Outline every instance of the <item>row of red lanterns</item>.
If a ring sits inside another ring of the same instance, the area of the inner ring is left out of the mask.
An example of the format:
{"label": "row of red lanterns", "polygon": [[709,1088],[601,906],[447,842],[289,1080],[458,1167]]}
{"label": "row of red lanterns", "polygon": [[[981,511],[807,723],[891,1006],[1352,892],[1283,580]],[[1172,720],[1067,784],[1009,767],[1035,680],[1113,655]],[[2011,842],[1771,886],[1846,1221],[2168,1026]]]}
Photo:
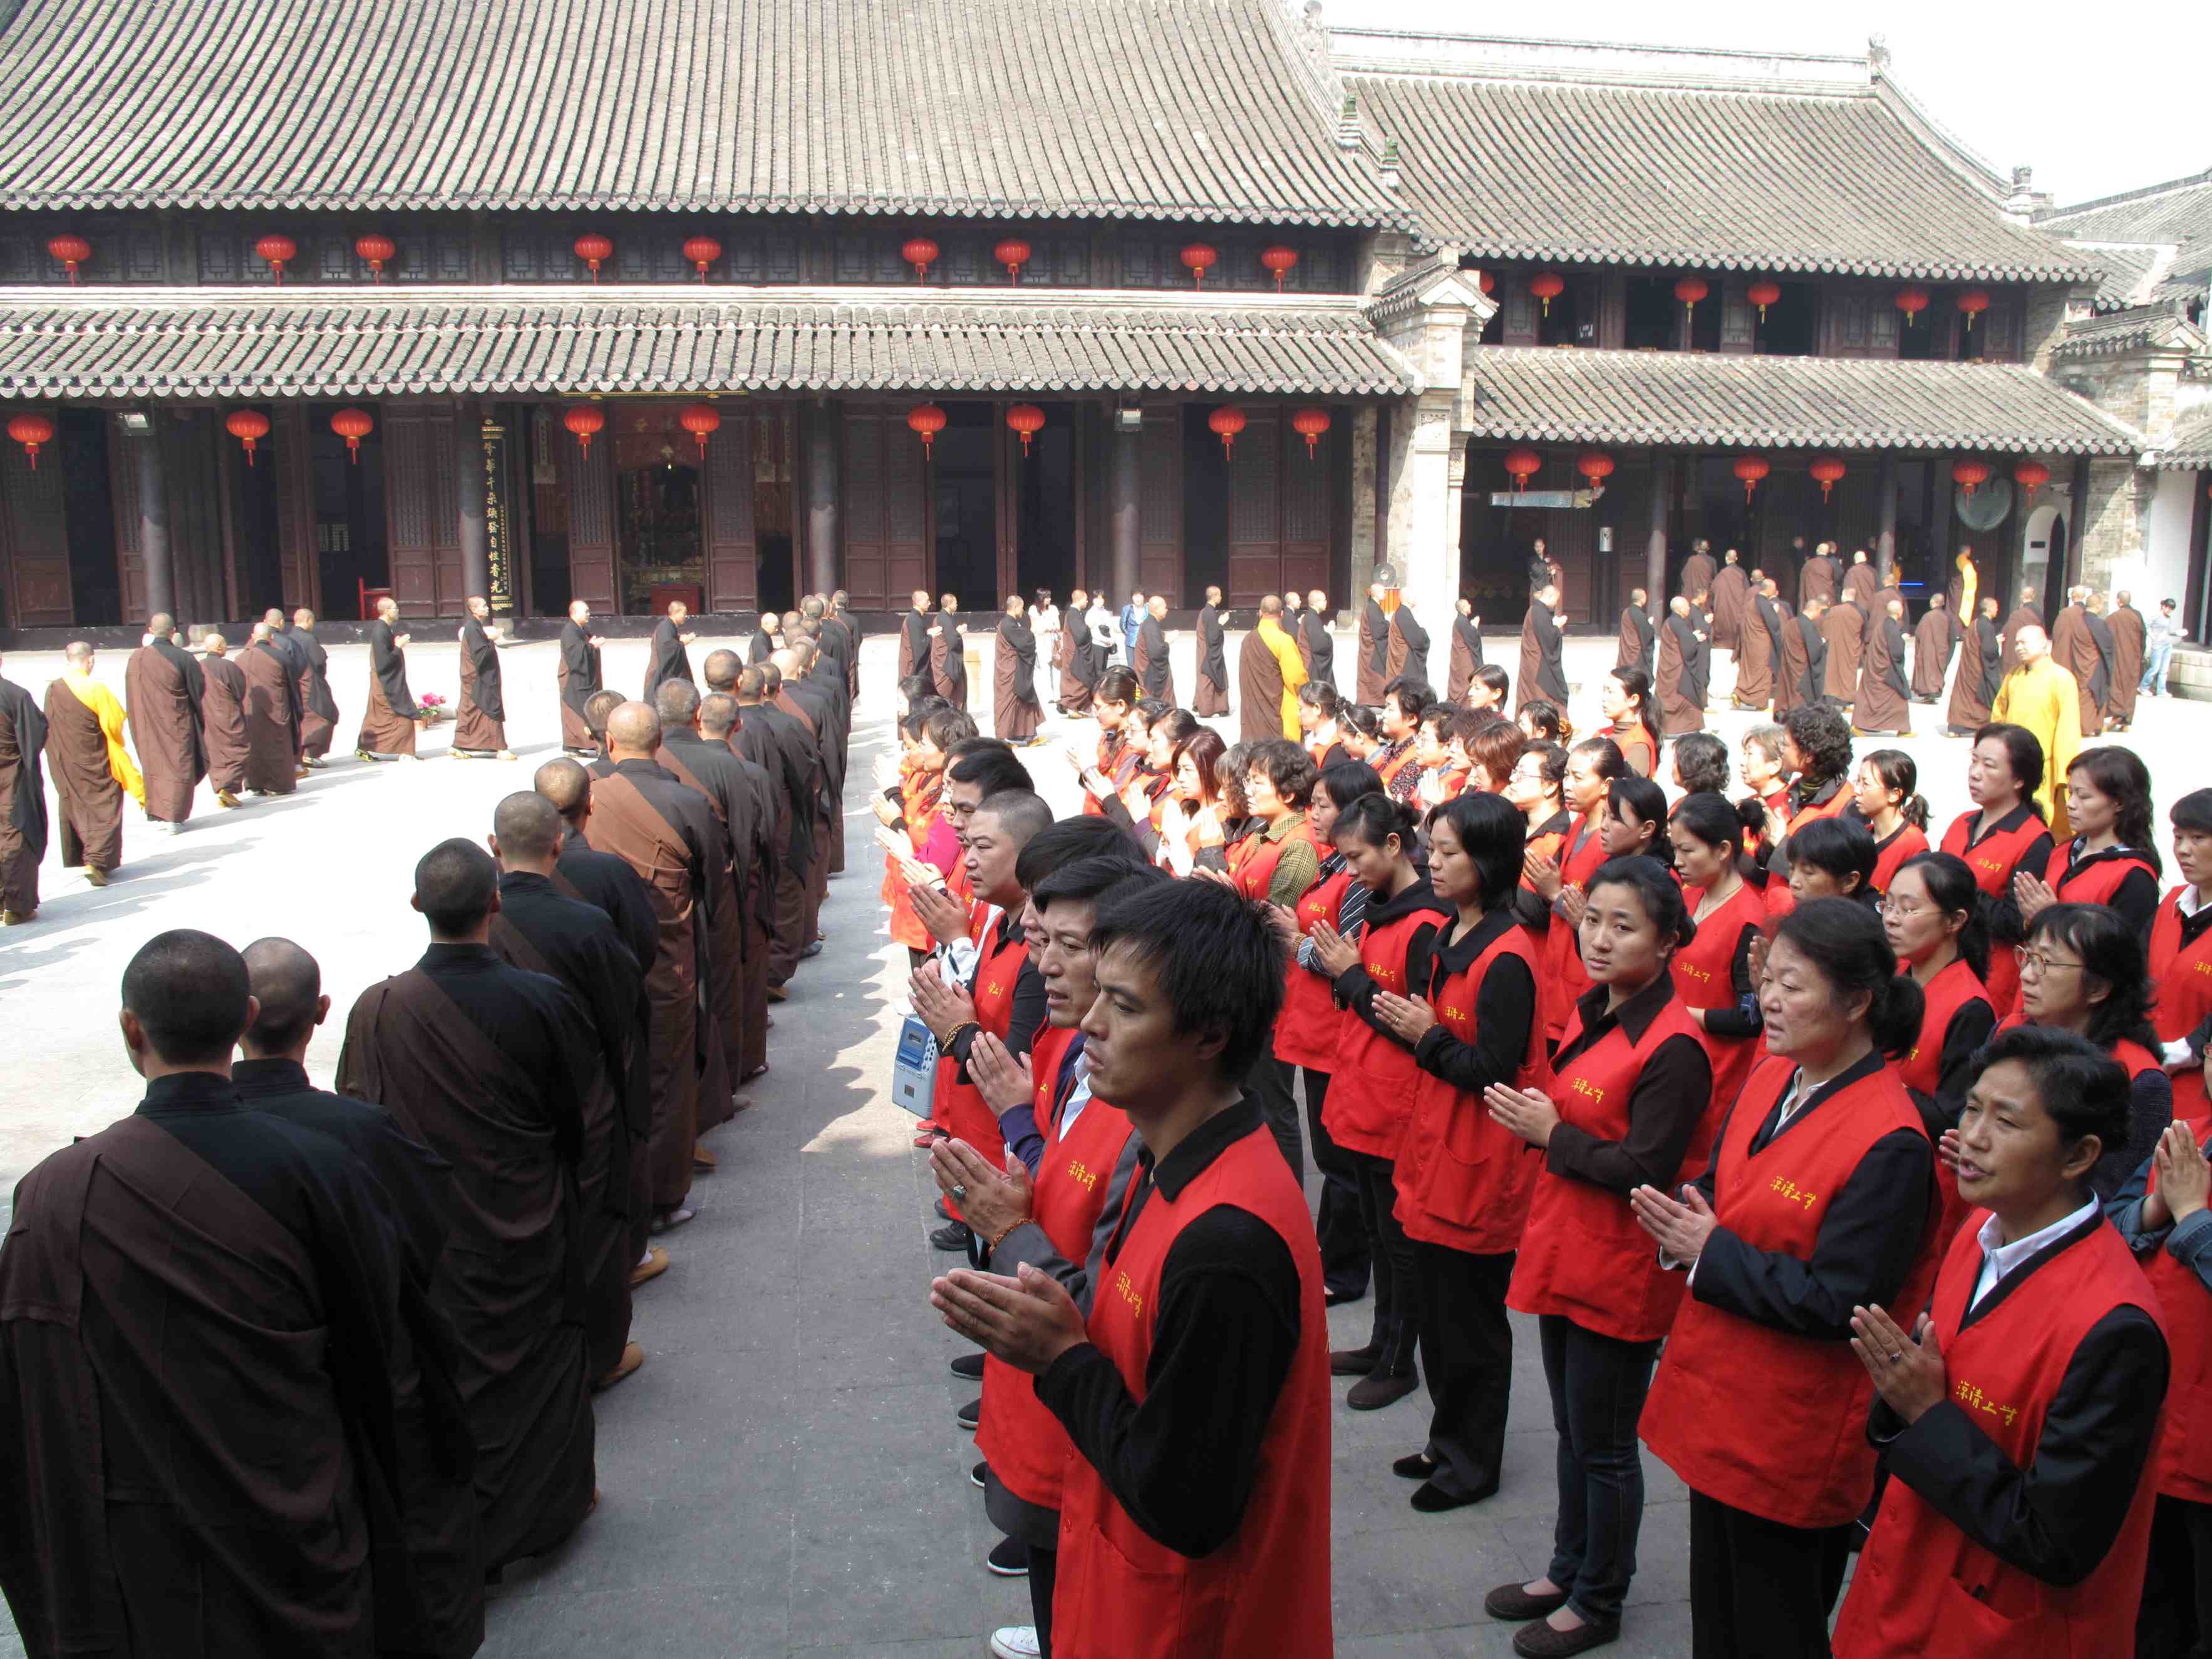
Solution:
{"label": "row of red lanterns", "polygon": [[[1565,292],[1566,280],[1559,272],[1548,270],[1537,273],[1528,281],[1528,291],[1540,301],[1544,314],[1547,316],[1549,301]],[[1710,285],[1704,278],[1687,275],[1675,281],[1673,292],[1693,319],[1695,305],[1710,296]],[[1917,285],[1907,285],[1896,291],[1893,301],[1899,310],[1905,312],[1909,327],[1931,301],[1927,289]],[[1955,299],[1956,308],[1965,315],[1970,330],[1976,317],[1989,309],[1991,297],[1984,288],[1971,287],[1960,291]],[[1780,283],[1762,276],[1747,286],[1745,297],[1759,309],[1762,322],[1768,307],[1782,299]],[[1478,273],[1482,291],[1486,295],[1495,292],[1495,279],[1489,271]]]}
{"label": "row of red lanterns", "polygon": [[[1543,462],[1536,452],[1523,446],[1509,451],[1503,463],[1517,495],[1540,471]],[[1745,484],[1747,505],[1758,483],[1770,475],[1771,464],[1762,454],[1748,453],[1736,457],[1731,468],[1735,477]],[[1951,478],[1970,495],[1992,475],[1987,462],[1965,457],[1952,463]],[[1821,485],[1824,502],[1829,499],[1832,487],[1846,475],[1847,467],[1840,458],[1826,455],[1816,458],[1808,467],[1808,474]],[[1576,469],[1594,485],[1617,470],[1613,458],[1603,451],[1589,450],[1577,457]],[[2015,463],[2012,475],[2024,490],[2033,491],[2049,480],[2051,469],[2040,460],[2027,459]]]}
{"label": "row of red lanterns", "polygon": [[[933,403],[924,403],[909,409],[906,423],[923,441],[926,455],[931,453],[935,436],[945,429],[948,418],[944,409]],[[1225,453],[1232,453],[1235,438],[1248,427],[1248,416],[1236,405],[1222,405],[1212,410],[1208,416],[1208,428],[1222,439]],[[1318,440],[1330,429],[1332,419],[1326,410],[1307,406],[1292,413],[1291,428],[1307,441],[1310,459],[1316,453]],[[1022,437],[1024,455],[1029,454],[1031,438],[1047,423],[1043,410],[1027,403],[1012,405],[1006,413],[1007,425]]]}

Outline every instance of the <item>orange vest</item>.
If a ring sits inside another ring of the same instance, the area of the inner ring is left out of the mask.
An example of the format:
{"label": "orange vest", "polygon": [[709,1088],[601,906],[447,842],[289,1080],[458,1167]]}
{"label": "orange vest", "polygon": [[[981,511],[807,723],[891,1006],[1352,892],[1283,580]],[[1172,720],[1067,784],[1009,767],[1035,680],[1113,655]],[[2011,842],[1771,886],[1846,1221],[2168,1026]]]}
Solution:
{"label": "orange vest", "polygon": [[[994,1167],[1004,1164],[1005,1146],[997,1115],[975,1085],[957,1080],[958,1063],[951,1054],[945,1054],[939,1060],[933,1110],[933,1118],[954,1137],[964,1140]],[[1027,958],[1027,942],[1018,927],[1011,943],[994,950],[988,936],[979,945],[978,962],[971,993],[977,1022],[982,1030],[1004,1039],[1009,1029],[1014,991]],[[948,1198],[947,1209],[957,1218],[957,1208]]]}
{"label": "orange vest", "polygon": [[[1960,814],[1946,830],[1940,848],[1966,861],[1982,893],[1993,899],[2009,896],[2015,870],[2033,841],[2049,831],[2045,821],[2031,812],[2012,830],[1986,834],[1970,842],[1969,836],[1978,825],[1981,815],[1978,809]],[[2007,1012],[2018,1004],[2018,963],[2009,949],[1999,945],[1992,952],[1987,984],[1993,1008]]]}
{"label": "orange vest", "polygon": [[[1349,1009],[1342,1016],[1330,1087],[1323,1106],[1323,1123],[1337,1145],[1376,1158],[1393,1159],[1412,1110],[1413,1091],[1420,1073],[1409,1050],[1394,1037],[1377,1030]],[[1380,989],[1401,996],[1408,996],[1407,959],[1413,934],[1424,926],[1439,930],[1449,918],[1438,908],[1420,908],[1363,929],[1359,945],[1361,963]]]}
{"label": "orange vest", "polygon": [[[1964,960],[1956,960],[1938,973],[1924,990],[1925,1011],[1919,1035],[1905,1058],[1894,1066],[1897,1077],[1908,1088],[1933,1097],[1938,1088],[1942,1048],[1951,1022],[1966,1006],[1976,1000],[1990,1002],[1985,986]],[[1934,1246],[1939,1252],[1947,1248],[1969,1209],[1957,1190],[1956,1172],[1938,1158],[1936,1170],[1940,1207]]]}
{"label": "orange vest", "polygon": [[[1294,954],[1286,969],[1285,998],[1274,1029],[1273,1052],[1279,1060],[1324,1073],[1334,1071],[1346,1012],[1336,1006],[1328,978],[1298,965]],[[1297,902],[1296,914],[1301,934],[1310,936],[1317,924],[1325,921],[1334,927],[1339,924],[1344,899],[1354,878],[1347,869],[1317,881]]]}
{"label": "orange vest", "polygon": [[[2154,1018],[2156,1032],[2164,1042],[2178,1041],[2197,1028],[2212,1011],[2212,928],[2201,933],[2185,948],[2178,900],[2184,889],[2177,887],[2163,899],[2153,927],[2148,951],[2148,968],[2158,988]],[[2197,1119],[2208,1112],[2204,1072],[2193,1066],[2172,1076],[2174,1116]]]}
{"label": "orange vest", "polygon": [[[1736,951],[1744,931],[1759,931],[1767,919],[1761,896],[1745,884],[1717,912],[1697,922],[1692,943],[1674,952],[1671,970],[1680,999],[1686,1009],[1704,1011],[1735,1006],[1736,997],[1732,975]],[[1723,1112],[1732,1103],[1763,1048],[1761,1038],[1723,1036],[1700,1033],[1713,1066],[1713,1102]],[[1703,890],[1686,889],[1683,896],[1692,915],[1702,900]]]}

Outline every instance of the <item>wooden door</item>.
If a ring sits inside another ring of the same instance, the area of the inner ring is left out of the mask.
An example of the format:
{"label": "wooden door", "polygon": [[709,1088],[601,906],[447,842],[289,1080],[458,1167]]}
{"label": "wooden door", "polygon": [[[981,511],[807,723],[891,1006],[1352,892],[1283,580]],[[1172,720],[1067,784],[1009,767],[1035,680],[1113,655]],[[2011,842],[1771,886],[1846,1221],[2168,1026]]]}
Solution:
{"label": "wooden door", "polygon": [[709,441],[703,467],[705,572],[708,610],[714,611],[751,611],[757,605],[757,547],[754,511],[753,416],[749,410],[726,421]]}
{"label": "wooden door", "polygon": [[1334,501],[1332,457],[1317,450],[1310,453],[1305,440],[1284,422],[1279,434],[1283,543],[1279,592],[1288,593],[1328,588]]}
{"label": "wooden door", "polygon": [[1182,409],[1178,404],[1164,409],[1146,409],[1139,439],[1139,584],[1147,593],[1168,593],[1178,603],[1186,597],[1183,538]]}
{"label": "wooden door", "polygon": [[300,405],[281,405],[273,412],[271,439],[262,445],[259,464],[275,468],[277,503],[277,540],[283,602],[288,611],[305,605],[321,617],[323,611],[313,491],[313,462],[307,409]]}
{"label": "wooden door", "polygon": [[32,469],[21,447],[11,442],[0,447],[0,568],[7,576],[6,605],[8,623],[15,627],[66,627],[75,621],[65,514],[61,444],[46,446],[45,465]]}
{"label": "wooden door", "polygon": [[420,409],[386,410],[383,449],[389,540],[390,586],[403,616],[459,616],[464,610],[453,418],[449,412]]}
{"label": "wooden door", "polygon": [[138,445],[154,441],[149,434],[125,435],[112,418],[103,422],[107,434],[110,461],[111,495],[113,505],[118,566],[124,622],[143,623],[149,613],[148,586],[143,552]]}
{"label": "wooden door", "polygon": [[903,609],[891,599],[933,584],[928,485],[921,446],[905,425],[902,407],[847,404],[842,409],[842,523],[844,537],[844,586],[856,611]]}
{"label": "wooden door", "polygon": [[601,615],[620,614],[616,580],[617,527],[611,470],[612,422],[600,441],[586,452],[572,441],[557,441],[558,465],[566,495],[571,599],[584,600]]}
{"label": "wooden door", "polygon": [[1273,410],[1250,410],[1246,428],[1237,435],[1228,458],[1228,584],[1231,605],[1250,605],[1267,593],[1281,592],[1283,512],[1279,419]]}

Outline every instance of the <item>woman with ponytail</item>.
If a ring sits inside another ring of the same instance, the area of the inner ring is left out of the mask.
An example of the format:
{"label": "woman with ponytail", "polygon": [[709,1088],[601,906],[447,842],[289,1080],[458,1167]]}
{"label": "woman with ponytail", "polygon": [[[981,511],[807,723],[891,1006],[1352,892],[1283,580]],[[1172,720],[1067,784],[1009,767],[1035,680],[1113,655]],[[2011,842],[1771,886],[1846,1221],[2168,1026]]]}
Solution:
{"label": "woman with ponytail", "polygon": [[1615,780],[1608,787],[1607,811],[1601,830],[1607,857],[1649,857],[1672,869],[1674,858],[1674,848],[1667,834],[1668,806],[1662,786],[1649,778],[1632,775]]}
{"label": "woman with ponytail", "polygon": [[2082,750],[2068,766],[2066,781],[2067,821],[2074,833],[2069,843],[2055,848],[2040,877],[2025,869],[2014,876],[2014,896],[2024,921],[2031,921],[2040,909],[2055,902],[2110,906],[2138,939],[2147,939],[2158,905],[2162,866],[2154,842],[2151,781],[2144,763],[2131,749],[2113,745]]}
{"label": "woman with ponytail", "polygon": [[1626,665],[1610,671],[1601,687],[1601,708],[1609,724],[1598,735],[1609,738],[1618,745],[1632,775],[1649,779],[1656,774],[1661,743],[1661,728],[1650,680],[1642,669]]}
{"label": "woman with ponytail", "polygon": [[1911,757],[1900,750],[1887,749],[1872,751],[1862,760],[1855,777],[1853,809],[1875,837],[1876,860],[1871,886],[1877,896],[1887,894],[1898,870],[1908,860],[1929,850],[1930,844],[1925,833],[1929,820],[1928,803],[1917,791],[1917,767]]}
{"label": "woman with ponytail", "polygon": [[1341,703],[1338,713],[1339,738],[1350,758],[1372,765],[1387,744],[1382,735],[1379,710],[1370,706]]}
{"label": "woman with ponytail", "polygon": [[2008,1013],[2017,1003],[2019,977],[2014,951],[2027,938],[2018,876],[2046,872],[2053,853],[2052,839],[2035,800],[2044,776],[2045,756],[2036,736],[2016,724],[1992,723],[1978,729],[1969,759],[1966,786],[1975,807],[1954,819],[1942,838],[1941,849],[1962,858],[1972,871],[1982,894],[1993,951],[1988,982],[1993,1006]]}
{"label": "woman with ponytail", "polygon": [[1710,1167],[1688,1189],[1640,1186],[1631,1202],[1664,1261],[1691,1270],[1690,1284],[1643,1414],[1641,1437],[1690,1486],[1692,1639],[1698,1654],[1755,1654],[1784,1659],[1828,1653],[1828,1620],[1844,1574],[1853,1527],[1875,1491],[1875,1456],[1860,1431],[1874,1389],[1850,1344],[1856,1307],[1921,1308],[1932,1270],[1933,1149],[1916,1106],[1887,1058],[1908,1053],[1920,1029],[1925,1000],[1918,982],[1899,968],[1881,923],[1864,906],[1828,898],[1804,902],[1778,923],[1760,984],[1766,1048],[1730,1111]]}
{"label": "woman with ponytail", "polygon": [[1302,740],[1318,770],[1352,757],[1343,745],[1340,722],[1345,702],[1334,686],[1323,679],[1309,679],[1298,689],[1298,716]]}
{"label": "woman with ponytail", "polygon": [[1702,792],[1685,796],[1672,810],[1669,836],[1697,937],[1672,957],[1671,969],[1680,1000],[1702,1033],[1712,1059],[1715,1106],[1723,1113],[1734,1100],[1756,1058],[1763,1024],[1751,961],[1767,916],[1761,898],[1744,880],[1740,870],[1742,819],[1737,810],[1717,793]]}

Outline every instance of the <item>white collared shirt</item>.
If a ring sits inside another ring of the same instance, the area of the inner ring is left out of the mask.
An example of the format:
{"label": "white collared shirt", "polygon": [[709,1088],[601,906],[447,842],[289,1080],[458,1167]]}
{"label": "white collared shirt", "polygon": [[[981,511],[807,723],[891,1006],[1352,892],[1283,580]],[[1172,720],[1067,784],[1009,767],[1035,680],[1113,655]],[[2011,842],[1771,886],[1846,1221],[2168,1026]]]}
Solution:
{"label": "white collared shirt", "polygon": [[1083,1110],[1091,1098],[1091,1058],[1086,1046],[1077,1053],[1073,1061],[1073,1081],[1069,1099],[1061,1115],[1057,1133],[1062,1139],[1072,1130]]}
{"label": "white collared shirt", "polygon": [[2000,1221],[1993,1213],[1984,1221],[1977,1237],[1985,1258],[1968,1310],[1977,1307],[2006,1278],[2030,1258],[2071,1231],[2096,1218],[2100,1207],[2094,1197],[2088,1203],[2055,1223],[2010,1244],[2003,1243]]}

